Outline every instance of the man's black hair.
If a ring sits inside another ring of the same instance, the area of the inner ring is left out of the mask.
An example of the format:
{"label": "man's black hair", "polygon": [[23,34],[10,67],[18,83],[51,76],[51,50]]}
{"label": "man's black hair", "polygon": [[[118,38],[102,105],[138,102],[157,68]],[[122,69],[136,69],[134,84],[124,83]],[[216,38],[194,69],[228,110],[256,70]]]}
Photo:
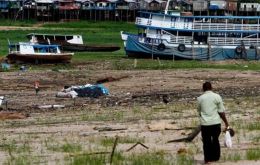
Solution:
{"label": "man's black hair", "polygon": [[206,81],[208,82],[203,83],[203,91],[205,91],[212,90],[212,86],[210,82]]}

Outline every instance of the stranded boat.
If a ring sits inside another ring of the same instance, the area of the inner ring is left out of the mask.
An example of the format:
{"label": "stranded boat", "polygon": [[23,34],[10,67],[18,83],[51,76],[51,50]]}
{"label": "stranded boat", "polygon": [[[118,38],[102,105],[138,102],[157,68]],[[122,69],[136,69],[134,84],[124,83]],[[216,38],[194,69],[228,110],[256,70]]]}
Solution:
{"label": "stranded boat", "polygon": [[121,32],[121,37],[124,42],[125,51],[128,56],[141,57],[152,57],[180,59],[211,60],[240,59],[258,60],[260,54],[259,50],[260,44],[260,16],[209,16],[173,15],[167,14],[167,10],[164,14],[158,13],[140,12],[140,16],[137,17],[135,23],[139,30],[139,34],[133,34],[125,32]]}
{"label": "stranded boat", "polygon": [[45,45],[30,43],[24,42],[20,42],[16,44],[9,44],[9,52],[7,56],[9,63],[29,62],[30,63],[65,63],[70,62],[71,59],[74,53],[71,53],[61,52],[59,46],[57,45]]}
{"label": "stranded boat", "polygon": [[46,34],[42,34],[32,33],[27,35],[27,39],[28,37],[32,43],[46,44],[55,44],[60,45],[62,50],[69,51],[80,51],[99,52],[109,52],[116,51],[120,49],[120,47],[113,45],[105,45],[101,46],[91,45],[87,45],[83,43],[83,39],[81,35],[66,35]]}

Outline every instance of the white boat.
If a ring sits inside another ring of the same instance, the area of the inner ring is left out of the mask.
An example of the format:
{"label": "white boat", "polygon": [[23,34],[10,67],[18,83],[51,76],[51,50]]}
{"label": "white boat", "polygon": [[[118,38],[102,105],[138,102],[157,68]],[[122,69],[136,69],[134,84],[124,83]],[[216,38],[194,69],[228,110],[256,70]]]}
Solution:
{"label": "white boat", "polygon": [[116,51],[120,49],[120,47],[115,45],[92,45],[84,44],[83,41],[83,37],[80,35],[72,35],[52,34],[45,34],[31,33],[27,35],[27,38],[31,40],[29,41],[33,43],[46,44],[56,44],[60,45],[62,50],[69,51],[78,51],[99,52],[111,52]]}
{"label": "white boat", "polygon": [[132,34],[124,32],[121,32],[121,37],[124,43],[126,53],[129,57],[133,56],[135,57],[164,58],[206,60],[244,59],[253,60],[258,60],[260,54],[259,50],[260,44],[260,16],[193,16],[189,14],[169,15],[166,9],[165,13],[140,12],[135,23],[138,29],[138,34]]}
{"label": "white boat", "polygon": [[24,42],[20,42],[16,44],[9,44],[9,52],[7,56],[9,63],[17,63],[24,62],[37,63],[35,64],[42,63],[66,63],[70,62],[71,59],[74,54],[74,53],[61,52],[61,51],[58,45],[45,45],[30,43]]}

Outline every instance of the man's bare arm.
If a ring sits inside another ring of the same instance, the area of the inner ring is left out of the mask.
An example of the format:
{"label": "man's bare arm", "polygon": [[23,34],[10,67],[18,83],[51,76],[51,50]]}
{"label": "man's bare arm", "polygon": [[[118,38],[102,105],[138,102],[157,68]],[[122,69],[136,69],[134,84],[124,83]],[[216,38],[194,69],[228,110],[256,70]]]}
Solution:
{"label": "man's bare arm", "polygon": [[229,125],[227,120],[226,117],[225,112],[219,112],[219,114],[221,118],[225,124],[225,126],[227,129]]}

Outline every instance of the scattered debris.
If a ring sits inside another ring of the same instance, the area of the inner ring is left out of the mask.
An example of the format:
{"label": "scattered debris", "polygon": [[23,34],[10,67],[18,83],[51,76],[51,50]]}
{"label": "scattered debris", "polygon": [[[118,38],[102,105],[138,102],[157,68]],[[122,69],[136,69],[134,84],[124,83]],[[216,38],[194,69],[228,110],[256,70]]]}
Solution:
{"label": "scattered debris", "polygon": [[69,156],[74,157],[74,156],[87,155],[91,155],[104,154],[109,154],[112,152],[107,152],[103,151],[105,152],[100,151],[102,152],[98,152],[84,153],[86,152],[80,153],[70,153]]}
{"label": "scattered debris", "polygon": [[0,120],[11,119],[24,119],[28,117],[30,116],[28,115],[29,114],[25,115],[21,113],[15,112],[0,112]]}
{"label": "scattered debris", "polygon": [[148,149],[150,148],[148,147],[142,143],[141,142],[137,142],[137,143],[125,151],[127,152],[131,150],[137,146],[139,144],[145,148]]}
{"label": "scattered debris", "polygon": [[187,154],[188,153],[186,149],[185,148],[181,148],[176,152],[179,154]]}
{"label": "scattered debris", "polygon": [[64,86],[64,89],[60,92],[57,93],[56,97],[66,98],[71,97],[71,98],[80,97],[86,97],[97,98],[104,95],[109,95],[109,92],[107,88],[106,88],[101,84],[94,85],[90,84],[85,84],[87,85],[77,86]]}
{"label": "scattered debris", "polygon": [[3,63],[1,63],[1,71],[8,71],[10,68],[10,64],[9,64],[5,62]]}
{"label": "scattered debris", "polygon": [[176,130],[177,128],[177,126],[172,124],[167,123],[163,121],[164,122],[156,122],[158,123],[148,125],[148,129],[151,131],[155,131],[166,130]]}
{"label": "scattered debris", "polygon": [[40,109],[48,109],[53,108],[51,109],[58,108],[63,108],[66,106],[64,105],[44,105],[40,106],[36,106]]}
{"label": "scattered debris", "polygon": [[122,76],[117,78],[109,76],[109,77],[102,78],[97,80],[96,82],[97,84],[101,84],[107,82],[118,81],[124,78],[128,78],[130,76]]}
{"label": "scattered debris", "polygon": [[123,130],[127,130],[127,128],[125,127],[116,127],[106,126],[103,126],[99,127],[95,127],[92,129],[97,130],[100,132],[105,131],[116,131]]}

